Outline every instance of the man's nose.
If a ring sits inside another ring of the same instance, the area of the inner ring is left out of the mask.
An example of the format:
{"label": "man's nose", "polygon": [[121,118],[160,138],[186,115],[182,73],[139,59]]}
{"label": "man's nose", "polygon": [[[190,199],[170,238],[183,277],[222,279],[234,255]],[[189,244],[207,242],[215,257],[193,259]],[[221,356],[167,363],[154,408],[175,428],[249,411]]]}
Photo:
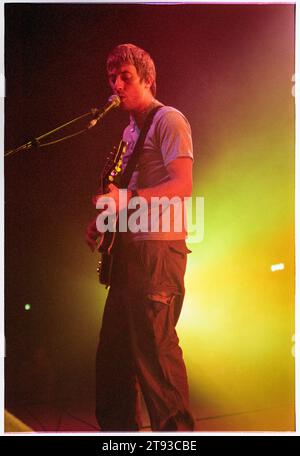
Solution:
{"label": "man's nose", "polygon": [[124,86],[124,82],[120,76],[117,76],[114,84],[114,90],[117,92],[119,92],[123,90]]}

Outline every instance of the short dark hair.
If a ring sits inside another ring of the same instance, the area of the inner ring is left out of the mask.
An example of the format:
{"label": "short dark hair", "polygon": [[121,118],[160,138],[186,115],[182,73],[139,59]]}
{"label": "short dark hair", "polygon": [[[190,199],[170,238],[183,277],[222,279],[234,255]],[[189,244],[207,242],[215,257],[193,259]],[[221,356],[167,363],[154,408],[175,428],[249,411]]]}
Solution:
{"label": "short dark hair", "polygon": [[107,70],[108,72],[114,69],[119,68],[122,64],[126,63],[134,65],[142,81],[149,78],[153,81],[150,90],[154,97],[156,94],[156,71],[154,63],[149,53],[135,45],[128,43],[116,46],[109,54],[107,60]]}

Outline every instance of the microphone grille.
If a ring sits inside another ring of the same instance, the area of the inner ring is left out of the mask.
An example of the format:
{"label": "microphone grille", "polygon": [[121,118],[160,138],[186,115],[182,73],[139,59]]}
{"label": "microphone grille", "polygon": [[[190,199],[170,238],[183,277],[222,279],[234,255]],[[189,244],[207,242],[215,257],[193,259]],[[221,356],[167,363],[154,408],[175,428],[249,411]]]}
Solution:
{"label": "microphone grille", "polygon": [[113,103],[114,107],[118,107],[121,103],[121,100],[118,95],[114,94],[110,96],[108,100],[110,102],[108,103]]}

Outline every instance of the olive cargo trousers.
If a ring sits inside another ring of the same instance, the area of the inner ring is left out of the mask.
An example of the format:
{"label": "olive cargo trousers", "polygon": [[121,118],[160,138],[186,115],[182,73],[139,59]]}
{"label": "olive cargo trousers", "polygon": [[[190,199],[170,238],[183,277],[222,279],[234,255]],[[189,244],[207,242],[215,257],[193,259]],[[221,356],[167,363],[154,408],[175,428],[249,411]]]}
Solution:
{"label": "olive cargo trousers", "polygon": [[188,250],[184,240],[168,241],[154,240],[138,241],[123,245],[119,238],[115,245],[111,284],[105,306],[96,361],[96,417],[102,431],[122,432],[127,431],[137,431],[141,428],[140,391],[142,391],[149,415],[152,431],[194,431],[194,421],[189,409],[189,399],[187,375],[182,353],[175,327],[181,311],[184,295],[184,277]]}

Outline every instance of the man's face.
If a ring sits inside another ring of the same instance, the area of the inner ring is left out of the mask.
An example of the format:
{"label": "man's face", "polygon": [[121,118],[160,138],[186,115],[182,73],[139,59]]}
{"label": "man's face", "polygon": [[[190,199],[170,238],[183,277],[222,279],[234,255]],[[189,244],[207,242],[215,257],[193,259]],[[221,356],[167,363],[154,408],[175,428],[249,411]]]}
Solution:
{"label": "man's face", "polygon": [[152,99],[152,95],[150,89],[151,81],[141,81],[140,77],[137,73],[135,66],[131,64],[122,64],[119,68],[109,71],[108,76],[109,82],[112,89],[121,99],[121,108],[127,111],[138,112],[142,111],[149,105],[149,99]]}

